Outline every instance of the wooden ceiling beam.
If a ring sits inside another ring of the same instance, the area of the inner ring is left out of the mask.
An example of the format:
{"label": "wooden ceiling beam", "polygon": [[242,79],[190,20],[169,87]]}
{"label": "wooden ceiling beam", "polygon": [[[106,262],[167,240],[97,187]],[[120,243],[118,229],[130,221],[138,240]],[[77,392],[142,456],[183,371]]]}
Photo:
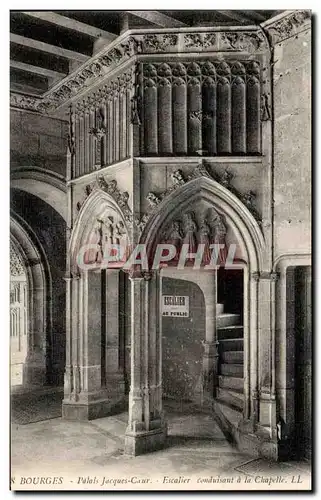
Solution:
{"label": "wooden ceiling beam", "polygon": [[79,61],[81,64],[89,60],[90,56],[86,55],[82,53],[76,52],[43,42],[11,33],[10,36],[10,42],[26,47],[44,52],[73,61]]}
{"label": "wooden ceiling beam", "polygon": [[253,24],[253,20],[249,17],[234,10],[218,10],[217,12],[222,15],[226,16],[229,20],[237,21],[238,23],[245,24]]}
{"label": "wooden ceiling beam", "polygon": [[260,23],[265,21],[266,19],[266,17],[258,11],[249,10],[245,10],[244,13],[252,19]]}
{"label": "wooden ceiling beam", "polygon": [[164,14],[159,11],[146,11],[126,11],[130,14],[143,19],[158,26],[166,28],[174,28],[187,27],[188,25],[174,18]]}
{"label": "wooden ceiling beam", "polygon": [[69,29],[94,38],[104,38],[108,42],[112,41],[118,36],[112,33],[96,27],[56,13],[52,11],[24,11],[23,13],[27,15],[43,21],[51,23],[61,27]]}
{"label": "wooden ceiling beam", "polygon": [[29,64],[14,60],[10,60],[10,67],[16,69],[39,75],[44,77],[56,79],[61,79],[68,75],[65,74],[67,73],[63,73],[52,70],[42,67]]}

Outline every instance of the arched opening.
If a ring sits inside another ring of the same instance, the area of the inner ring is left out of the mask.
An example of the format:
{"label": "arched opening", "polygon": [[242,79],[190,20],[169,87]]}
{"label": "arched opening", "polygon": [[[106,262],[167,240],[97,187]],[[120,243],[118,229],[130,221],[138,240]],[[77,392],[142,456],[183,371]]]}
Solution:
{"label": "arched opening", "polygon": [[17,390],[24,391],[47,386],[52,362],[50,320],[50,309],[48,299],[50,294],[51,282],[48,266],[40,243],[31,229],[17,214],[13,214],[10,223],[10,263],[11,279],[10,286],[11,332],[11,354],[12,372],[11,385]]}
{"label": "arched opening", "polygon": [[12,242],[10,242],[10,343],[11,387],[18,386],[23,386],[25,382],[24,369],[26,359],[28,352],[28,305],[29,295],[27,273],[23,263],[22,257]]}
{"label": "arched opening", "polygon": [[[150,409],[150,419],[157,420],[157,415],[161,415],[161,393],[167,385],[165,370],[169,371],[170,364],[179,379],[175,385],[181,388],[182,398],[186,395],[191,402],[198,402],[203,408],[210,407],[219,399],[237,410],[239,420],[254,414],[252,393],[258,389],[257,358],[251,353],[257,349],[258,337],[257,312],[257,291],[251,280],[251,274],[259,271],[262,265],[264,243],[262,234],[255,220],[242,203],[229,191],[210,178],[202,177],[192,180],[178,188],[157,205],[143,231],[139,244],[145,244],[150,267],[154,261],[159,244],[171,244],[180,250],[178,257],[164,258],[160,271],[153,266],[157,276],[143,286],[143,297],[148,297],[148,313],[145,302],[141,313],[147,316],[143,324],[147,325],[144,341],[148,347],[149,361],[157,364],[149,383],[156,393],[148,398],[142,406],[146,423],[146,406]],[[190,338],[190,345],[194,345],[197,359],[193,359],[192,349],[186,348],[185,364],[191,363],[191,371],[175,365],[175,357],[165,345],[172,341],[174,345],[182,333],[184,340],[181,346]],[[135,400],[138,389],[135,384],[131,387],[129,426],[126,436],[129,450],[141,440],[141,435],[134,440],[136,424],[131,422]],[[205,255],[212,244],[221,245],[216,253],[216,265],[212,266],[212,255]],[[148,362],[137,355],[132,356],[132,370],[138,369],[136,363],[142,363],[144,367]],[[133,292],[142,290],[142,285],[139,276],[133,286]],[[235,286],[240,296],[236,300],[232,300]],[[200,288],[202,293],[198,298],[193,284]],[[161,439],[162,427],[160,423],[158,439]],[[198,250],[202,244],[203,253],[199,257]],[[182,263],[184,244],[187,249]],[[199,265],[194,265],[196,256]],[[218,277],[218,268],[223,270]],[[167,351],[169,359],[164,360]],[[141,383],[138,376],[136,384]],[[155,318],[154,308],[158,311]],[[195,324],[191,327],[191,318]],[[197,365],[203,368],[196,370]]]}
{"label": "arched opening", "polygon": [[103,264],[104,248],[108,243],[119,244],[123,247],[129,246],[131,237],[127,222],[121,210],[113,198],[107,193],[97,188],[90,194],[79,212],[70,238],[68,254],[66,279],[67,291],[67,328],[66,361],[63,408],[63,416],[67,419],[89,419],[107,415],[114,411],[116,407],[122,407],[130,382],[130,292],[128,282],[128,276],[122,269],[123,262],[114,261],[111,267]]}
{"label": "arched opening", "polygon": [[49,170],[45,170],[38,167],[22,167],[11,170],[10,187],[13,189],[17,189],[22,190],[35,196],[47,203],[58,212],[65,221],[67,218],[66,191],[65,179],[62,176]]}

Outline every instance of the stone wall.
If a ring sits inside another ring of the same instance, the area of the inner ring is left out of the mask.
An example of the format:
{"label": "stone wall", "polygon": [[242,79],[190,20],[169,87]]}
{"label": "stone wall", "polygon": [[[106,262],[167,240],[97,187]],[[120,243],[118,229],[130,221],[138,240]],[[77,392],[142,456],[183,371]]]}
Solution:
{"label": "stone wall", "polygon": [[10,118],[10,123],[11,127],[10,134],[10,138],[11,168],[18,167],[35,166],[50,170],[65,177],[66,173],[67,135],[67,122],[23,110],[11,109]]}
{"label": "stone wall", "polygon": [[302,253],[311,251],[311,84],[311,31],[309,27],[298,34],[275,45],[274,50],[274,71],[273,86],[274,108],[274,208],[275,219],[274,236],[275,259],[285,253]]}

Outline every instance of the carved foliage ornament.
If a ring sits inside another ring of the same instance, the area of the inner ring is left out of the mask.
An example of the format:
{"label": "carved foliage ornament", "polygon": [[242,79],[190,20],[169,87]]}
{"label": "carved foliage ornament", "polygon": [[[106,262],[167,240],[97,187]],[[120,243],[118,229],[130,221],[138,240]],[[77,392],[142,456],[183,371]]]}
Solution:
{"label": "carved foliage ornament", "polygon": [[10,275],[13,276],[25,276],[25,271],[24,266],[22,260],[20,256],[11,241],[10,243]]}
{"label": "carved foliage ornament", "polygon": [[186,177],[181,169],[176,170],[171,176],[173,183],[167,190],[162,193],[157,193],[149,192],[146,198],[150,205],[151,210],[148,214],[144,214],[140,219],[135,218],[135,224],[139,232],[142,233],[149,219],[156,213],[158,205],[170,194],[181,186],[194,179],[202,177],[212,178],[229,190],[242,201],[242,202],[252,214],[261,227],[262,221],[261,217],[256,208],[255,204],[256,194],[252,191],[242,194],[230,184],[234,176],[230,171],[226,170],[219,176],[210,174],[207,168],[204,164],[199,164],[193,168],[193,172]]}
{"label": "carved foliage ornament", "polygon": [[76,207],[78,212],[79,211],[87,198],[94,190],[99,189],[109,194],[116,202],[120,208],[123,214],[124,218],[127,222],[132,222],[132,212],[128,204],[129,196],[128,192],[124,192],[120,191],[117,185],[117,181],[115,180],[106,181],[103,175],[98,175],[93,183],[86,185],[85,190],[85,196],[82,202],[78,201]]}
{"label": "carved foliage ornament", "polygon": [[270,25],[266,28],[268,32],[271,36],[274,43],[282,40],[291,36],[296,33],[296,32],[304,22],[311,18],[311,10],[304,10],[300,11],[298,10],[286,16],[275,23]]}

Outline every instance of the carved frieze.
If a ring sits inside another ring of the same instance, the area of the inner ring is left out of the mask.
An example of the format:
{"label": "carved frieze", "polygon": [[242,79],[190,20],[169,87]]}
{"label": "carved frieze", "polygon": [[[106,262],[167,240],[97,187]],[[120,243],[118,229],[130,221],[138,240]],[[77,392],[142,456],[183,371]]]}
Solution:
{"label": "carved frieze", "polygon": [[279,20],[270,24],[265,28],[269,35],[273,44],[279,42],[296,34],[300,29],[311,17],[311,10],[297,10],[285,16]]}
{"label": "carved frieze", "polygon": [[197,215],[192,211],[186,212],[182,217],[171,222],[170,227],[164,229],[164,233],[160,236],[160,240],[164,239],[168,243],[174,245],[177,251],[175,259],[177,260],[180,250],[183,244],[188,245],[189,253],[195,253],[199,244],[204,245],[203,260],[203,264],[210,264],[212,252],[210,246],[211,244],[221,245],[218,256],[218,263],[223,265],[227,256],[226,241],[227,227],[224,218],[213,208],[209,208],[203,213]]}
{"label": "carved frieze", "polygon": [[10,106],[22,109],[33,111],[39,111],[39,113],[42,109],[42,99],[37,97],[33,97],[26,95],[25,95],[12,92],[10,94]]}
{"label": "carved frieze", "polygon": [[166,51],[169,47],[173,47],[177,45],[178,41],[178,34],[148,34],[143,37],[143,46],[144,52],[149,51],[162,52]]}

